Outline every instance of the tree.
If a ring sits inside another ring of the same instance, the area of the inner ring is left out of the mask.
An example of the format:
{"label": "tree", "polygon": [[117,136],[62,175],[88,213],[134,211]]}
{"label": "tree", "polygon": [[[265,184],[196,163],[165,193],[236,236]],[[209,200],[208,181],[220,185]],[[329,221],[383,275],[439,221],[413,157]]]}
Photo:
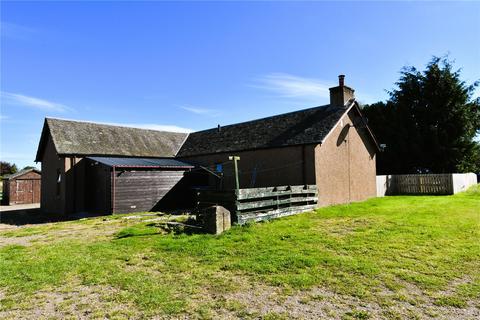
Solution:
{"label": "tree", "polygon": [[386,145],[384,152],[378,155],[378,173],[385,174],[431,172],[436,173],[480,171],[480,144],[474,140],[476,135],[480,132],[480,98],[473,99],[473,93],[479,82],[468,85],[460,79],[460,70],[454,71],[452,64],[447,58],[434,57],[422,73],[413,67],[402,68],[400,80],[396,83],[397,88],[389,92],[390,98],[386,103],[380,102],[365,107],[364,112],[369,121],[369,125],[378,138],[379,142]]}
{"label": "tree", "polygon": [[8,162],[0,161],[0,176],[4,176],[4,175],[16,173],[18,170],[16,165]]}

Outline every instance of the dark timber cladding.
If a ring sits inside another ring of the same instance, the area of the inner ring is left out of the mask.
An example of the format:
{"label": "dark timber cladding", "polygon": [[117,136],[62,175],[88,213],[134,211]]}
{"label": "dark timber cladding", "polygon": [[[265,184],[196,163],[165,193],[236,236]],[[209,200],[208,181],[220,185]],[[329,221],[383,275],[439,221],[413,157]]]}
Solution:
{"label": "dark timber cladding", "polygon": [[151,211],[184,176],[184,170],[139,170],[141,171],[133,170],[129,171],[116,171],[114,183],[114,205],[112,209],[113,213],[126,213],[134,211]]}
{"label": "dark timber cladding", "polygon": [[99,165],[110,168],[111,176],[111,189],[110,193],[113,213],[126,213],[134,211],[150,211],[159,205],[160,203],[184,177],[185,171],[194,167],[185,162],[174,159],[130,158],[98,157],[87,157],[95,165]]}

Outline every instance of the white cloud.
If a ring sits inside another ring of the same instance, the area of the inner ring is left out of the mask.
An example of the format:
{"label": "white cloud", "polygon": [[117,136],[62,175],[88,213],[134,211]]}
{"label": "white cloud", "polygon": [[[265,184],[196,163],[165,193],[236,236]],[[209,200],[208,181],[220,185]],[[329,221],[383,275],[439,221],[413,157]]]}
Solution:
{"label": "white cloud", "polygon": [[57,119],[72,121],[88,122],[92,123],[110,125],[114,126],[133,127],[131,128],[147,129],[159,131],[165,131],[174,132],[189,133],[194,131],[193,129],[187,128],[182,127],[174,125],[155,124],[141,123],[123,123],[111,122],[95,121],[91,121],[79,120],[62,118],[54,117]]}
{"label": "white cloud", "polygon": [[62,104],[61,104],[43,99],[24,95],[15,93],[1,92],[1,98],[10,104],[24,106],[41,110],[47,111],[58,112],[62,112],[73,111],[73,109]]}
{"label": "white cloud", "polygon": [[24,40],[29,38],[35,34],[36,33],[36,29],[8,22],[2,21],[1,23],[0,21],[1,35],[3,37],[16,39],[20,39]]}
{"label": "white cloud", "polygon": [[271,73],[257,78],[253,87],[259,88],[274,92],[283,97],[292,98],[302,98],[309,99],[328,98],[329,96],[329,88],[334,86],[333,84],[314,78],[309,78],[283,73]]}
{"label": "white cloud", "polygon": [[216,116],[219,115],[219,111],[214,109],[201,108],[197,107],[187,106],[181,106],[180,108],[184,110],[188,111],[195,114],[204,115]]}
{"label": "white cloud", "polygon": [[194,130],[187,128],[177,126],[173,125],[150,124],[115,124],[117,125],[131,127],[137,128],[154,130],[161,131],[177,132],[188,133],[193,132]]}

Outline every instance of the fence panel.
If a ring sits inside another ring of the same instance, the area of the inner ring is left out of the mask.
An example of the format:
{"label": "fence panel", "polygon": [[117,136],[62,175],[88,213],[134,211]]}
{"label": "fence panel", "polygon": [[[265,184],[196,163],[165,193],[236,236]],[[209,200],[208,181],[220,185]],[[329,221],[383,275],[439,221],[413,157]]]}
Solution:
{"label": "fence panel", "polygon": [[445,195],[449,194],[453,194],[452,174],[410,174],[408,175],[393,175],[394,185],[394,194],[441,194]]}
{"label": "fence panel", "polygon": [[199,208],[205,207],[217,204],[223,206],[232,212],[234,220],[239,224],[243,224],[250,221],[262,221],[313,210],[317,207],[318,197],[316,185],[307,185],[305,186],[283,186],[260,188],[253,188],[239,189],[238,191],[230,190],[223,191],[201,190],[197,190],[197,204]]}

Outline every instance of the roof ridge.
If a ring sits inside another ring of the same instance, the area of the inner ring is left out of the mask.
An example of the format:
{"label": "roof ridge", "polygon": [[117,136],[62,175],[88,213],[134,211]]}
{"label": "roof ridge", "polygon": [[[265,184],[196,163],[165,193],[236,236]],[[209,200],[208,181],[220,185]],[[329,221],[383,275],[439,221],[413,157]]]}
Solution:
{"label": "roof ridge", "polygon": [[[292,114],[311,110],[319,108],[324,108],[329,107],[332,105],[329,104],[325,105],[319,106],[303,109],[298,110],[274,115],[255,119],[239,122],[226,125],[220,125],[221,128],[229,127],[258,121],[269,119],[280,116],[288,115]],[[207,131],[212,130],[216,130],[216,126],[211,128],[198,131],[195,131],[188,134],[194,133],[198,133]]]}
{"label": "roof ridge", "polygon": [[339,118],[346,110],[344,106],[337,106],[328,104],[311,108],[304,109],[248,121],[225,126],[218,131],[214,128],[206,130],[194,132],[190,135],[177,154],[177,157],[185,157],[203,154],[220,153],[245,150],[262,149],[295,145],[311,144],[320,142]]}
{"label": "roof ridge", "polygon": [[29,168],[27,169],[23,169],[17,172],[3,176],[3,179],[12,179],[21,175],[25,174],[29,172],[34,171],[41,174],[41,171],[37,168]]}
{"label": "roof ridge", "polygon": [[183,146],[186,142],[191,133],[187,133],[184,139],[176,151],[174,155],[174,157],[177,157],[179,153]]}

